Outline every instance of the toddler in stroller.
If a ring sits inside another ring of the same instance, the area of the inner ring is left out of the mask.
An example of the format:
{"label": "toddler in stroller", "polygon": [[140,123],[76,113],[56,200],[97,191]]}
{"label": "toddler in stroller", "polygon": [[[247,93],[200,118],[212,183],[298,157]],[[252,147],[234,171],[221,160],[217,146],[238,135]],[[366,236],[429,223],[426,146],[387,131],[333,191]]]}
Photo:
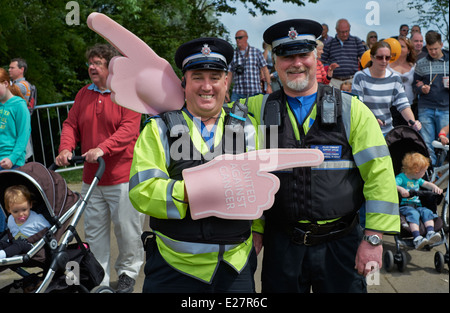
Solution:
{"label": "toddler in stroller", "polygon": [[[437,189],[432,185],[428,185],[430,167],[426,174],[422,166],[421,171],[422,172],[411,178],[419,180],[423,179],[421,188],[417,191],[410,187],[408,194],[399,188],[399,198],[406,197],[410,199],[413,204],[414,208],[407,209],[400,211],[401,225],[401,229],[400,234],[394,236],[396,247],[395,253],[390,250],[386,250],[384,254],[383,263],[385,268],[389,273],[396,264],[399,271],[404,271],[407,263],[407,257],[405,252],[399,247],[412,248],[417,248],[414,239],[416,239],[418,249],[423,247],[427,250],[439,245],[444,244],[446,249],[445,257],[441,251],[436,251],[434,259],[435,268],[438,272],[442,271],[444,266],[448,261],[449,250],[445,232],[444,232],[442,219],[437,214],[439,205],[442,201],[444,195],[435,193],[432,190],[442,193],[441,188]],[[423,139],[419,133],[409,126],[397,126],[386,134],[385,138],[392,158],[394,170],[399,185],[399,177],[407,177],[402,175],[402,163],[406,154],[420,153],[425,159],[429,159],[429,154],[428,149]],[[432,212],[425,218],[409,219],[402,214],[415,214],[416,207],[420,203],[416,200],[420,200],[421,207],[425,207]],[[425,238],[423,242],[417,234],[416,222],[419,222],[419,235]],[[400,199],[400,207],[402,207],[404,202]],[[434,230],[430,227],[434,224]],[[422,188],[428,186],[429,189]]]}
{"label": "toddler in stroller", "polygon": [[[402,160],[402,172],[396,176],[397,189],[402,197],[400,205],[400,212],[406,219],[409,225],[413,238],[413,243],[416,249],[421,249],[428,245],[441,241],[441,237],[439,233],[434,231],[434,219],[438,216],[427,208],[423,206],[417,193],[421,187],[432,191],[437,194],[442,194],[443,190],[434,184],[423,179],[423,178],[430,164],[429,160],[420,153],[415,152],[413,153],[407,153]],[[420,233],[420,219],[426,228],[426,235],[424,238]]]}
{"label": "toddler in stroller", "polygon": [[[33,286],[32,291],[37,293],[50,292],[112,292],[99,286],[104,276],[104,271],[90,250],[88,245],[82,242],[77,232],[76,227],[83,213],[88,200],[104,171],[104,160],[99,157],[99,167],[91,187],[86,194],[84,198],[69,189],[64,179],[58,173],[46,168],[40,163],[30,162],[18,169],[0,171],[0,209],[10,207],[9,192],[4,192],[12,186],[22,185],[35,195],[33,205],[26,204],[25,210],[30,206],[30,216],[38,217],[42,216],[49,224],[42,223],[38,228],[45,227],[36,234],[26,239],[27,243],[23,244],[24,249],[14,251],[12,256],[8,253],[13,239],[10,235],[9,242],[1,246],[6,250],[5,257],[0,257],[0,272],[9,269],[23,277],[23,278],[1,288],[0,292],[10,292],[11,288],[25,290],[30,281]],[[15,235],[15,223],[9,223],[8,226],[13,226],[6,231]],[[32,269],[37,268],[43,271],[38,273],[29,273],[24,267]],[[28,232],[21,229],[24,233],[27,238]],[[74,238],[77,243],[71,243]],[[27,224],[23,223],[19,228]],[[15,213],[11,212],[13,218]],[[23,218],[19,223],[23,222]]]}
{"label": "toddler in stroller", "polygon": [[7,188],[4,195],[6,211],[10,214],[7,225],[9,230],[7,240],[0,240],[0,259],[26,253],[33,248],[32,242],[29,238],[36,235],[41,230],[50,228],[50,223],[46,220],[42,214],[39,214],[31,210],[32,206],[32,198],[33,196],[26,186],[22,185],[15,185]]}

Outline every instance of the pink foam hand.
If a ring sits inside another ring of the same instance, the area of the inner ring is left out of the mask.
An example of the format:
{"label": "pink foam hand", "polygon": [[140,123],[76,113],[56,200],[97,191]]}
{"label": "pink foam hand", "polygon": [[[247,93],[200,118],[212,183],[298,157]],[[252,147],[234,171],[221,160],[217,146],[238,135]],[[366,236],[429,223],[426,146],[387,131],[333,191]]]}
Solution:
{"label": "pink foam hand", "polygon": [[323,161],[324,157],[321,151],[317,149],[271,149],[267,150],[259,150],[237,155],[221,155],[207,163],[193,168],[185,169],[182,173],[188,197],[192,220],[199,219],[211,216],[227,219],[238,219],[251,220],[259,218],[263,213],[273,205],[275,195],[279,188],[280,183],[278,177],[268,172],[300,167],[308,167],[320,165]]}
{"label": "pink foam hand", "polygon": [[100,13],[91,13],[87,19],[87,23],[90,28],[104,38],[120,52],[123,56],[114,57],[110,62],[109,67],[109,74],[107,82],[108,87],[112,92],[111,96],[113,101],[122,106],[137,112],[147,114],[154,115],[168,111],[181,109],[184,103],[184,94],[180,80],[169,63],[164,59],[158,56],[147,44],[125,28],[105,15]]}

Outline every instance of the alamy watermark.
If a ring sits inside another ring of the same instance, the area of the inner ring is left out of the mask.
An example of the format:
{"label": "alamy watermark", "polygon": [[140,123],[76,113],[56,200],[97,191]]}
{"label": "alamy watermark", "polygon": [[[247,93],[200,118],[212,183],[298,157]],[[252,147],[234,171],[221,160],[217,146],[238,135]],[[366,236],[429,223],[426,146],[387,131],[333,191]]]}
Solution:
{"label": "alamy watermark", "polygon": [[366,3],[365,9],[370,11],[366,14],[366,16],[365,20],[367,25],[371,26],[372,25],[380,25],[380,4],[376,1],[370,1]]}
{"label": "alamy watermark", "polygon": [[78,262],[73,261],[69,261],[66,265],[65,272],[66,277],[65,280],[67,285],[70,286],[76,285],[80,285],[80,266]]}
{"label": "alamy watermark", "polygon": [[380,285],[380,270],[378,262],[372,261],[373,262],[369,262],[368,265],[371,266],[372,270],[366,277],[366,282],[368,286]]}
{"label": "alamy watermark", "polygon": [[[65,9],[70,11],[66,15],[66,24],[70,26],[76,25],[80,25],[80,7],[78,1],[68,1],[66,4]],[[376,1],[370,1],[366,3],[365,9],[370,11],[366,15],[365,21],[367,25],[380,25],[380,4]]]}
{"label": "alamy watermark", "polygon": [[76,25],[80,25],[80,7],[78,2],[76,1],[69,1],[68,3],[67,1],[65,8],[70,11],[66,14],[66,18],[65,20],[67,25],[71,26]]}

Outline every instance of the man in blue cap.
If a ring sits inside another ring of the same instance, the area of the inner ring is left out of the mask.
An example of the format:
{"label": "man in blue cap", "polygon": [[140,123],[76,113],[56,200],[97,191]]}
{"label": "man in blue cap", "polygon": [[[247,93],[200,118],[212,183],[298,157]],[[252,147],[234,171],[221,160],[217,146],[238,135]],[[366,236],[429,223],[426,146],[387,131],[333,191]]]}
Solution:
{"label": "man in blue cap", "polygon": [[[248,108],[259,124],[266,126],[266,148],[318,148],[324,153],[325,161],[319,166],[311,168],[305,167],[275,173],[280,179],[280,189],[276,195],[274,206],[265,212],[265,224],[264,235],[253,235],[257,252],[264,243],[264,253],[262,271],[262,292],[366,292],[365,276],[382,265],[382,233],[399,233],[398,200],[392,163],[383,135],[372,112],[355,97],[328,86],[318,84],[316,78],[316,38],[322,34],[322,26],[313,20],[295,19],[278,23],[268,28],[264,34],[264,41],[271,45],[275,60],[275,68],[282,83],[282,89],[269,95],[258,95],[248,99]],[[364,237],[359,224],[358,211],[364,203],[366,207]]]}
{"label": "man in blue cap", "polygon": [[[243,112],[224,110],[223,105],[227,88],[227,69],[233,55],[233,47],[224,40],[213,38],[199,38],[181,45],[176,52],[175,59],[177,65],[183,72],[182,85],[184,89],[186,102],[181,110],[167,112],[150,119],[136,142],[130,174],[130,200],[138,211],[150,215],[150,223],[153,233],[146,241],[147,261],[144,271],[146,276],[144,283],[143,292],[176,292],[180,293],[221,292],[238,292],[247,293],[254,292],[253,272],[249,265],[256,262],[256,257],[253,251],[251,227],[253,221],[245,220],[227,220],[215,217],[192,220],[189,208],[189,201],[181,171],[208,162],[215,156],[224,153],[229,146],[237,148],[230,153],[238,153],[256,149],[256,143],[254,122]],[[239,141],[233,136],[228,137],[223,128],[233,122],[244,123],[244,140]],[[237,113],[239,118],[234,120]]]}

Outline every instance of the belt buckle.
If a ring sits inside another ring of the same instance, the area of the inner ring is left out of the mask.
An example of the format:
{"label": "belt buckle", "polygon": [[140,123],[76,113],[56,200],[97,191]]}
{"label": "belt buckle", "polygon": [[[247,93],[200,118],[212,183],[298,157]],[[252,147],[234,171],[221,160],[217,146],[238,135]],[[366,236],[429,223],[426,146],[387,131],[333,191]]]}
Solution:
{"label": "belt buckle", "polygon": [[308,240],[308,235],[312,233],[311,231],[306,231],[304,235],[303,242],[304,245],[306,246],[310,246],[312,245],[307,242],[308,241],[307,238]]}

